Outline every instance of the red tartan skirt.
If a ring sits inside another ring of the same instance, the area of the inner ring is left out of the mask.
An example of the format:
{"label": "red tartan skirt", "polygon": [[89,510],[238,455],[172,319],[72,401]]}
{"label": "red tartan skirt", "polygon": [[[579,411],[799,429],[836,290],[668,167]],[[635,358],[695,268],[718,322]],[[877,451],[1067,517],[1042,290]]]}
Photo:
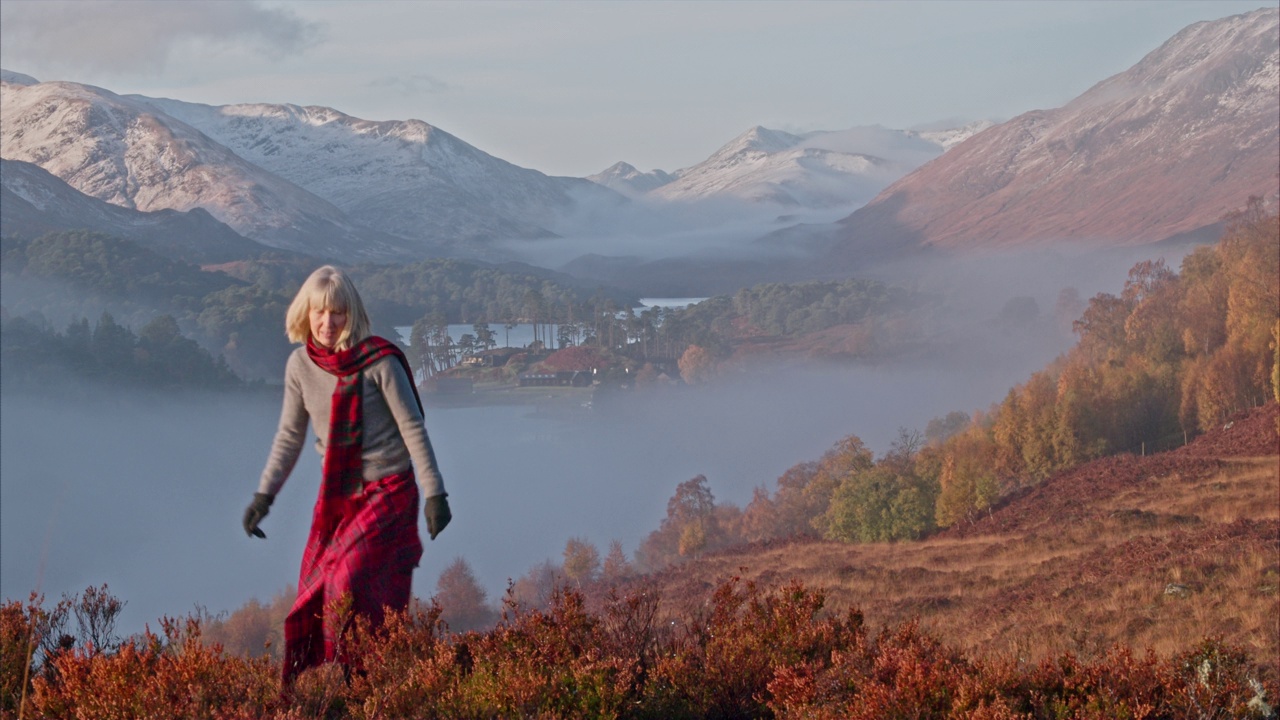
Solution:
{"label": "red tartan skirt", "polygon": [[[296,600],[284,623],[283,683],[286,688],[302,670],[333,660],[347,661],[340,648],[341,635],[356,613],[369,619],[373,627],[381,626],[386,608],[403,612],[409,604],[412,573],[424,550],[417,531],[418,490],[412,469],[365,484],[362,495],[346,497],[327,493],[323,484],[316,504],[311,531],[303,557]],[[326,617],[327,609],[346,594],[351,598],[350,612],[341,617]]]}

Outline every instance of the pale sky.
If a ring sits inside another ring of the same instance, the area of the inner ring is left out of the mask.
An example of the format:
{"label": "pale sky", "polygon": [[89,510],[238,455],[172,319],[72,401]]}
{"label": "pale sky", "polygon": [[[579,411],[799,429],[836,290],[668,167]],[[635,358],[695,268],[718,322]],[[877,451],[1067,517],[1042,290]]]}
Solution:
{"label": "pale sky", "polygon": [[674,170],[700,162],[729,140],[756,124],[789,131],[836,130],[862,125],[908,128],[947,120],[1006,119],[1030,110],[1058,107],[1110,75],[1123,71],[1187,25],[1265,7],[1276,0],[1050,0],[859,2],[675,2],[635,1],[417,2],[410,0],[268,2],[168,0],[5,0],[0,5],[0,66],[44,80],[71,80],[127,92],[212,104],[263,102],[329,106],[360,118],[380,120],[420,119],[506,161],[554,175],[586,176],[624,159],[642,170]]}

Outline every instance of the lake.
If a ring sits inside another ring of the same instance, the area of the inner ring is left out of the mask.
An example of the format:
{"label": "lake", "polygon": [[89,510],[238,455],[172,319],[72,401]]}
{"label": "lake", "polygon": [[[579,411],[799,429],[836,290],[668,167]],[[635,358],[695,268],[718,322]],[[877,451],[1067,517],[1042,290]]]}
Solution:
{"label": "lake", "polygon": [[[928,367],[781,369],[701,387],[627,393],[614,402],[549,414],[527,404],[445,408],[427,397],[426,419],[450,496],[455,519],[446,531],[427,546],[413,592],[430,597],[440,573],[455,557],[465,557],[494,601],[512,580],[546,559],[559,563],[567,539],[586,538],[604,554],[616,538],[630,556],[647,533],[658,528],[676,484],[704,473],[718,502],[747,503],[759,484],[774,489],[776,477],[795,463],[816,459],[838,439],[855,432],[878,454],[885,452],[900,426],[919,428],[947,411],[980,409],[1003,396],[1014,374],[1040,365],[1044,359],[1022,358],[1016,370],[1006,354],[977,373]],[[15,600],[38,588],[51,598],[104,583],[127,604],[120,622],[129,633],[164,615],[183,615],[199,604],[214,612],[234,609],[253,597],[265,600],[295,580],[318,486],[320,457],[308,448],[264,523],[268,541],[246,538],[240,517],[257,484],[279,413],[278,393],[244,395],[111,397],[89,394],[74,403],[6,394],[0,422],[0,595]]]}

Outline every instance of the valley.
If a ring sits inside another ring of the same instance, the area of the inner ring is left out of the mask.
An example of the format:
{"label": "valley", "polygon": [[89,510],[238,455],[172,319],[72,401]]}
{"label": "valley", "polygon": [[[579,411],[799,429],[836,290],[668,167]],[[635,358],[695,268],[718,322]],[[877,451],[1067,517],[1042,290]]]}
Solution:
{"label": "valley", "polygon": [[[1048,73],[1091,66],[1054,43],[1091,26],[1097,52],[1148,4],[1019,4],[941,3],[903,23],[896,3],[675,4],[660,21],[645,5],[503,4],[479,25],[452,25],[472,4],[196,3],[154,4],[136,28],[132,4],[5,3],[5,69],[0,72],[0,382],[3,392],[0,504],[0,717],[114,717],[805,718],[809,720],[1274,717],[1280,698],[1280,79],[1280,9],[1160,5],[1181,23],[1074,87]],[[308,446],[261,527],[270,540],[245,540],[239,521],[275,434],[290,343],[282,321],[304,278],[320,265],[339,265],[359,289],[374,333],[402,346],[454,513],[413,572],[410,606],[375,633],[343,619],[340,657],[281,687],[283,632],[323,460]],[[514,158],[546,157],[554,137],[654,151],[669,107],[692,107],[678,130],[702,148],[663,170],[628,156],[589,176],[544,172]],[[1039,88],[986,87],[1006,114],[885,127],[866,117],[938,95],[935,78],[1012,82],[1008,68],[1024,71]],[[14,64],[106,46],[135,38],[86,66]],[[129,62],[160,75],[195,56],[184,77],[148,85]],[[951,57],[940,49],[961,35],[989,46]],[[222,30],[249,20],[251,42],[237,46]],[[842,59],[887,41],[875,63]],[[664,91],[691,82],[693,107]],[[892,81],[876,106],[868,82]],[[583,96],[566,77],[591,78]]]}

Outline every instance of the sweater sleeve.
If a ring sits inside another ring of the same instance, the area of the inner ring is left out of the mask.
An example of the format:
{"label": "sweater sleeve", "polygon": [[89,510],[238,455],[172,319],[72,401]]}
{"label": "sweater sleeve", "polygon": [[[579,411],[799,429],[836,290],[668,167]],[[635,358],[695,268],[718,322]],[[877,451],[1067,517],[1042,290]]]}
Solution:
{"label": "sweater sleeve", "polygon": [[309,416],[304,403],[300,379],[296,365],[297,355],[292,355],[286,367],[283,404],[279,423],[265,468],[260,479],[258,492],[274,496],[278,493],[296,464],[305,440]]}
{"label": "sweater sleeve", "polygon": [[411,457],[424,499],[445,494],[445,487],[415,394],[409,378],[401,364],[392,357],[372,365],[370,374],[381,390]]}

